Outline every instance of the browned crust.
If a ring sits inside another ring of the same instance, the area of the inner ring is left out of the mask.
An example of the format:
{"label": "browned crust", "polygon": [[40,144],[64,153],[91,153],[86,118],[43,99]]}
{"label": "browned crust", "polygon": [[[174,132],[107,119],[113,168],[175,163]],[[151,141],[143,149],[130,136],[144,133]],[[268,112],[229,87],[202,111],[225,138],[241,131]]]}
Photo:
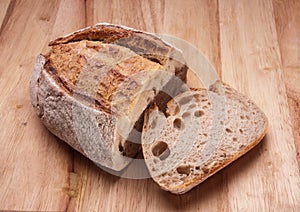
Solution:
{"label": "browned crust", "polygon": [[[62,89],[68,94],[72,97],[75,93],[77,99],[90,106],[92,106],[97,109],[105,112],[109,114],[113,114],[113,110],[112,112],[110,105],[107,102],[100,98],[99,99],[95,98],[92,97],[76,91],[72,85],[67,81],[63,78],[59,76],[58,71],[54,68],[50,59],[50,55],[52,54],[53,50],[44,55],[46,61],[45,62],[44,69],[57,83],[60,87]],[[100,48],[99,44],[95,46],[91,46],[91,48]]]}
{"label": "browned crust", "polygon": [[103,99],[97,99],[89,96],[82,93],[76,92],[69,83],[58,75],[57,70],[56,70],[51,66],[47,56],[45,56],[46,60],[46,62],[44,66],[44,70],[51,75],[51,76],[64,91],[71,96],[72,96],[75,94],[76,94],[76,98],[83,102],[83,103],[87,104],[91,106],[92,105],[97,109],[105,112],[109,114],[113,114],[113,112],[111,109],[110,105],[106,103]]}
{"label": "browned crust", "polygon": [[[77,42],[82,40],[97,41],[104,43],[110,43],[129,48],[136,53],[152,61],[166,66],[168,72],[170,60],[173,63],[175,76],[179,78],[182,82],[186,82],[186,78],[188,67],[184,63],[181,53],[176,49],[163,41],[153,34],[137,30],[122,26],[112,24],[100,23],[99,24],[76,31],[71,34],[58,38],[50,42],[49,46],[61,45],[73,42]],[[55,70],[50,64],[47,59],[45,66],[45,70],[53,76],[56,81],[65,89],[67,93],[72,94],[74,92],[67,82],[60,78]],[[89,97],[85,95],[75,93],[84,100],[90,103],[94,103],[95,107],[111,114],[111,106],[104,101],[98,101],[97,99]]]}
{"label": "browned crust", "polygon": [[157,62],[163,65],[166,61],[166,57],[172,48],[172,47],[161,40],[161,39],[154,35],[149,33],[117,25],[109,24],[101,24],[101,23],[93,26],[82,29],[64,37],[60,37],[55,40],[50,42],[49,45],[50,46],[62,44],[84,40],[96,41],[100,41],[104,43],[112,43],[129,48],[133,51],[155,62]]}
{"label": "browned crust", "polygon": [[97,25],[89,27],[77,31],[71,34],[66,36],[60,37],[50,42],[49,45],[50,46],[72,42],[80,41],[80,40],[101,41],[107,43],[111,43],[121,38],[131,36],[135,33],[141,33],[139,32],[135,32],[131,30],[126,30],[123,28],[119,26],[113,25]]}
{"label": "browned crust", "polygon": [[126,27],[118,25],[103,23],[99,23],[97,24],[77,31],[64,37],[60,37],[55,40],[50,42],[48,46],[51,46],[84,40],[96,41],[100,41],[104,43],[110,43],[119,45],[130,49],[136,53],[154,62],[156,62],[162,65],[168,65],[167,63],[171,61],[177,65],[175,72],[175,75],[180,78],[184,82],[186,82],[186,77],[188,68],[185,63],[180,51],[171,46],[165,42],[155,35],[147,32],[141,31]]}

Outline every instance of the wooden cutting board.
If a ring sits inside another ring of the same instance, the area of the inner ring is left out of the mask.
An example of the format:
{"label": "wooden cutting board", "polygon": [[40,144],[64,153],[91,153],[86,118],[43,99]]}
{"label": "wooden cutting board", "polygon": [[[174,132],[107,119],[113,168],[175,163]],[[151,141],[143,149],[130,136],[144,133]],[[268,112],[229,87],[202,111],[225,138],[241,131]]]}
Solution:
{"label": "wooden cutting board", "polygon": [[[0,115],[1,119],[0,140],[0,210],[55,211],[233,211],[300,211],[300,109],[300,1],[258,0],[211,0],[164,0],[145,1],[125,0],[64,0],[60,1],[32,0],[28,1],[8,0],[0,0],[0,7],[0,100]],[[29,100],[29,82],[35,58],[39,53],[47,51],[47,44],[51,39],[98,22],[107,22],[121,24],[142,30],[173,35],[189,42],[205,54],[215,68],[222,79],[241,92],[251,97],[266,114],[270,123],[270,128],[266,137],[256,148],[185,195],[177,196],[160,190],[152,180],[132,180],[115,177],[103,171],[87,159],[62,142],[46,130],[34,112]]]}

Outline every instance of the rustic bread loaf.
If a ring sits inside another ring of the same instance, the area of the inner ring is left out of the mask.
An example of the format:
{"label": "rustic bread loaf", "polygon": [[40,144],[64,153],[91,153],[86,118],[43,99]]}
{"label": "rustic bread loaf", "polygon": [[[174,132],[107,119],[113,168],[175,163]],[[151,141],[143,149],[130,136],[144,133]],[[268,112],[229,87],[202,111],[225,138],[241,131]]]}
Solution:
{"label": "rustic bread loaf", "polygon": [[[267,120],[263,112],[250,100],[219,80],[208,89],[187,91],[185,87],[187,68],[180,52],[154,35],[125,27],[109,24],[97,24],[52,41],[49,45],[51,49],[47,54],[38,56],[30,84],[31,101],[38,115],[46,127],[54,134],[99,165],[118,171],[126,167],[140,150],[141,131],[143,152],[146,164],[153,179],[164,189],[177,194],[186,192],[245,153],[257,144],[265,134],[267,129]],[[148,105],[156,105],[148,109]]]}
{"label": "rustic bread loaf", "polygon": [[167,117],[156,108],[158,107],[153,107],[145,113],[145,118],[142,139],[142,145],[144,157],[150,173],[155,182],[163,189],[171,192],[180,194],[188,191],[218,171],[232,162],[255,146],[263,137],[266,133],[267,129],[267,119],[264,114],[251,100],[225,84],[218,81],[208,90],[201,90],[187,91],[179,95],[169,102],[167,106]]}
{"label": "rustic bread loaf", "polygon": [[[161,104],[163,105],[169,98],[158,91],[165,90],[172,96],[179,92],[178,88],[186,79],[187,68],[180,58],[180,52],[162,41],[154,35],[119,26],[104,24],[97,25],[78,31],[50,43],[51,50],[45,55],[38,56],[35,66],[30,85],[31,101],[38,115],[46,127],[54,134],[98,164],[114,170],[120,170],[127,166],[130,161],[138,152],[140,148],[140,136],[138,132],[142,127],[144,111],[150,102],[159,95],[162,97]],[[116,39],[123,39],[124,43]]]}

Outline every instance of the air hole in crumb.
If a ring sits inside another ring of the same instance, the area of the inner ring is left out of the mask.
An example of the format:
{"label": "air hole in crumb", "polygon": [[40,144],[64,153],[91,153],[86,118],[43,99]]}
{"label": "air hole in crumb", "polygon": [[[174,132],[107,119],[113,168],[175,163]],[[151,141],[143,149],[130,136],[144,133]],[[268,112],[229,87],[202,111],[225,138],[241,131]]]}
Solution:
{"label": "air hole in crumb", "polygon": [[207,137],[207,133],[203,133],[204,136]]}
{"label": "air hole in crumb", "polygon": [[124,150],[124,148],[120,142],[118,147],[120,152],[123,152]]}
{"label": "air hole in crumb", "polygon": [[153,130],[156,126],[156,119],[154,119],[151,124],[151,127]]}
{"label": "air hole in crumb", "polygon": [[173,124],[174,128],[179,129],[181,129],[183,126],[182,120],[178,118],[176,118],[173,122]]}
{"label": "air hole in crumb", "polygon": [[191,106],[190,104],[188,108],[191,109],[197,106],[195,105],[197,104],[191,104]]}
{"label": "air hole in crumb", "polygon": [[209,171],[210,170],[206,167],[203,167],[202,170],[204,173],[208,173]]}
{"label": "air hole in crumb", "polygon": [[193,97],[191,96],[185,96],[187,97],[183,97],[183,98],[179,100],[179,104],[182,105],[186,104],[191,101]]}
{"label": "air hole in crumb", "polygon": [[178,114],[180,110],[179,106],[176,106],[174,111],[174,115]]}
{"label": "air hole in crumb", "polygon": [[176,169],[179,174],[184,174],[189,175],[190,173],[190,166],[178,166],[180,167],[176,167],[178,168]]}
{"label": "air hole in crumb", "polygon": [[226,153],[223,153],[219,156],[225,158],[226,158]]}
{"label": "air hole in crumb", "polygon": [[182,114],[182,116],[184,119],[190,116],[190,113],[188,112],[186,112]]}
{"label": "air hole in crumb", "polygon": [[225,123],[222,121],[220,121],[220,124],[223,125]]}
{"label": "air hole in crumb", "polygon": [[241,129],[239,129],[240,133],[243,133],[243,130]]}
{"label": "air hole in crumb", "polygon": [[201,98],[200,97],[200,94],[194,94],[193,97],[197,99]]}
{"label": "air hole in crumb", "polygon": [[242,119],[246,118],[244,116],[240,116],[241,120]]}
{"label": "air hole in crumb", "polygon": [[168,147],[168,144],[164,142],[160,141],[152,148],[152,154],[160,159],[160,160],[164,160],[170,155],[170,151]]}
{"label": "air hole in crumb", "polygon": [[227,131],[225,132],[232,133],[232,130],[228,128],[224,129]]}
{"label": "air hole in crumb", "polygon": [[237,138],[235,137],[233,137],[233,141],[237,141]]}
{"label": "air hole in crumb", "polygon": [[196,166],[195,169],[198,170],[201,168],[198,166]]}
{"label": "air hole in crumb", "polygon": [[195,110],[194,116],[199,117],[203,116],[204,114],[204,112],[200,110],[196,111]]}
{"label": "air hole in crumb", "polygon": [[250,120],[249,119],[251,118],[247,115],[246,114],[246,119]]}

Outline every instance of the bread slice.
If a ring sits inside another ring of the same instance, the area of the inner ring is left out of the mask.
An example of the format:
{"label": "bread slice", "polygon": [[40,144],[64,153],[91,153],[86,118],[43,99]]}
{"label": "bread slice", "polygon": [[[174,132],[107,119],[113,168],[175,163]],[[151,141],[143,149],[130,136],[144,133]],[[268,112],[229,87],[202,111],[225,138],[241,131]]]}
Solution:
{"label": "bread slice", "polygon": [[[38,115],[46,127],[53,133],[99,165],[118,171],[127,166],[140,149],[140,134],[138,130],[142,128],[143,118],[143,112],[151,101],[158,96],[160,90],[169,89],[168,92],[173,95],[179,92],[178,87],[185,81],[187,68],[182,62],[174,62],[172,55],[174,51],[181,55],[176,49],[161,41],[153,35],[119,26],[109,25],[109,33],[107,34],[105,28],[96,27],[97,31],[92,27],[72,33],[70,36],[74,39],[63,42],[51,42],[51,50],[45,55],[38,56],[30,84],[31,101]],[[152,55],[152,60],[138,54],[130,48],[113,43],[105,38],[114,37],[120,32],[130,34],[138,33],[141,38],[134,48],[141,49],[153,48],[158,55]],[[82,31],[86,37],[82,36]]]}
{"label": "bread slice", "polygon": [[218,81],[209,88],[209,90],[195,90],[182,93],[169,102],[167,106],[167,116],[160,112],[155,105],[145,115],[145,120],[143,129],[142,142],[143,153],[149,172],[156,183],[163,189],[178,194],[185,193],[244,154],[256,145],[257,145],[266,133],[268,123],[265,115],[251,100],[222,82]]}

